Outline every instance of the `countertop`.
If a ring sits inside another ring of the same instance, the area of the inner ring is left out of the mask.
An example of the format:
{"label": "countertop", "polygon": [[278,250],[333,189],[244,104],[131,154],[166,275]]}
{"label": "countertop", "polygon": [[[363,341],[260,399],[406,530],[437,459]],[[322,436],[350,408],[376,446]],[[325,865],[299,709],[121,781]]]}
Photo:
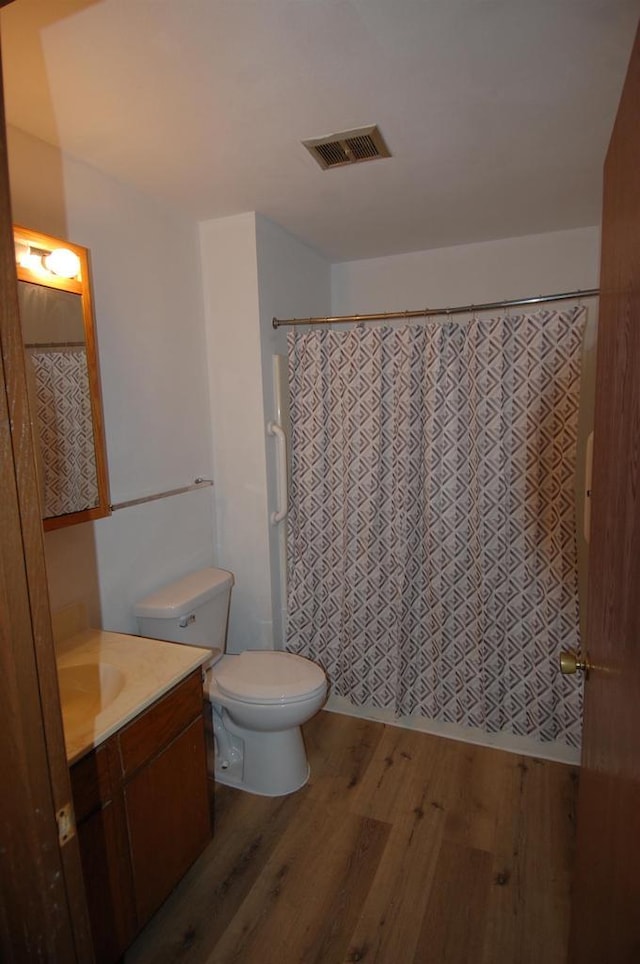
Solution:
{"label": "countertop", "polygon": [[70,765],[106,740],[197,668],[204,665],[212,655],[211,650],[124,634],[86,629],[58,645],[57,658],[67,759]]}

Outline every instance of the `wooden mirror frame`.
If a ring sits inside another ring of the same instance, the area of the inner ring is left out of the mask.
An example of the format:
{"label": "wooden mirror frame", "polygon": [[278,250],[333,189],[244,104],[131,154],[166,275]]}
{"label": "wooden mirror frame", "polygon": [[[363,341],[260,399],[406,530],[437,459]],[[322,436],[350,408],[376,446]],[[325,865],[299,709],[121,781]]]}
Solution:
{"label": "wooden mirror frame", "polygon": [[[104,421],[90,276],[89,249],[79,245],[14,224],[14,238],[25,241],[35,248],[46,251],[65,248],[75,253],[80,263],[80,274],[72,279],[66,279],[52,274],[45,276],[19,264],[16,265],[17,280],[54,288],[79,295],[81,299],[92,418],[98,501],[96,506],[57,516],[43,518],[43,529],[48,531],[109,516],[111,512],[104,428]],[[35,412],[31,417],[35,424]]]}

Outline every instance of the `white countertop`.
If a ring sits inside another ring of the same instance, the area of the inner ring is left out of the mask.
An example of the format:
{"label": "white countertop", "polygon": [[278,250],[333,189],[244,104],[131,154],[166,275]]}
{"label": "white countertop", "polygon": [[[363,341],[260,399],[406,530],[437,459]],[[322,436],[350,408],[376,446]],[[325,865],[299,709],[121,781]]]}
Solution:
{"label": "white countertop", "polygon": [[87,629],[58,645],[57,658],[67,758],[70,765],[106,740],[122,727],[200,666],[204,665],[212,655],[210,650],[135,636]]}

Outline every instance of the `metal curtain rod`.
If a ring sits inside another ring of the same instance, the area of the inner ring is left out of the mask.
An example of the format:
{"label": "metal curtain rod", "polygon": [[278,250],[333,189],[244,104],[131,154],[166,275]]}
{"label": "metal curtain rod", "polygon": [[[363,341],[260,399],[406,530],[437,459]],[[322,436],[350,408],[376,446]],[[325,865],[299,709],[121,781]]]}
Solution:
{"label": "metal curtain rod", "polygon": [[274,330],[285,325],[297,326],[319,324],[331,324],[345,322],[363,322],[401,319],[424,318],[441,315],[452,315],[472,313],[482,311],[581,298],[599,296],[599,288],[588,289],[527,298],[498,301],[480,304],[473,304],[455,307],[435,308],[425,308],[417,310],[360,314],[337,316],[324,316],[304,318],[280,319],[274,317],[272,321]]}

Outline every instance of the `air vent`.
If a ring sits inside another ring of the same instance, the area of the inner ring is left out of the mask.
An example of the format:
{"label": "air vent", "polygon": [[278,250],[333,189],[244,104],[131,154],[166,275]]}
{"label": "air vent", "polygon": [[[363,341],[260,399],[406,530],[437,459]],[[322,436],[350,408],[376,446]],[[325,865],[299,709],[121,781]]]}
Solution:
{"label": "air vent", "polygon": [[369,127],[337,133],[323,137],[302,142],[323,169],[354,164],[378,158],[391,157],[390,152],[378,128],[374,125]]}

